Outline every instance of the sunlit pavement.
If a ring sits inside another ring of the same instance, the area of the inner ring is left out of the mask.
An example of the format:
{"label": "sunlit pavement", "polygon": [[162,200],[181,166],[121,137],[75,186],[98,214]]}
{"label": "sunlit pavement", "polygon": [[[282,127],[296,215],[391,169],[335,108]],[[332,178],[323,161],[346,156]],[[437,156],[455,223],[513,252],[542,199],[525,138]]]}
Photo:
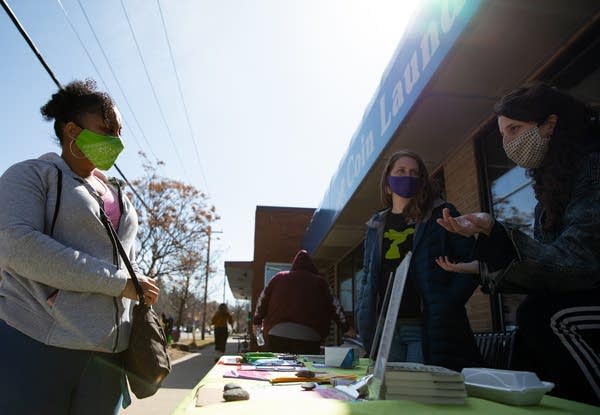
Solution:
{"label": "sunlit pavement", "polygon": [[[172,371],[165,380],[162,387],[154,396],[140,400],[131,395],[132,403],[128,408],[121,410],[120,414],[125,415],[168,415],[172,413],[177,406],[190,392],[193,388],[205,375],[214,366],[216,354],[212,343],[196,353],[191,353],[176,361],[172,362]],[[237,340],[234,340],[230,337],[226,346],[226,354],[233,354],[237,353]]]}

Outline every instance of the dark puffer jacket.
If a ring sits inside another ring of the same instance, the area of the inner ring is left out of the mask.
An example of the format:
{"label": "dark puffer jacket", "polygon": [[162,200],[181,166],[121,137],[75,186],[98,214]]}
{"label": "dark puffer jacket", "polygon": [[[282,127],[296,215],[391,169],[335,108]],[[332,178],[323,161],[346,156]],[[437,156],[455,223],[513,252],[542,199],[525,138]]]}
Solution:
{"label": "dark puffer jacket", "polygon": [[307,251],[301,250],[296,254],[290,271],[282,271],[275,275],[264,289],[258,299],[253,321],[255,325],[263,324],[263,331],[268,334],[272,327],[280,323],[289,322],[307,326],[318,332],[322,340],[326,338],[329,332],[330,322],[333,318],[341,326],[343,332],[347,330],[347,324],[339,303],[333,296],[325,279],[319,275],[318,271]]}
{"label": "dark puffer jacket", "polygon": [[[412,254],[408,278],[412,278],[421,296],[423,324],[423,352],[425,363],[442,366],[456,370],[482,364],[464,306],[478,284],[478,280],[472,275],[458,274],[445,271],[436,264],[435,259],[440,256],[448,256],[455,261],[469,261],[473,245],[473,239],[449,233],[436,223],[436,219],[442,217],[442,208],[449,208],[453,216],[459,214],[454,206],[441,200],[437,200],[431,213],[422,221],[417,223],[412,248]],[[381,259],[382,234],[389,208],[374,215],[367,224],[367,233],[365,241],[365,255],[363,265],[363,272],[359,287],[359,295],[356,311],[356,317],[359,335],[368,351],[371,347],[377,322],[376,306],[379,300],[378,293]]]}
{"label": "dark puffer jacket", "polygon": [[600,152],[594,152],[587,156],[578,167],[582,170],[574,181],[572,196],[561,218],[561,227],[553,233],[543,231],[540,224],[542,209],[538,203],[535,210],[534,237],[533,239],[512,225],[496,222],[489,237],[482,235],[477,242],[476,256],[482,261],[482,285],[485,292],[524,293],[533,293],[544,294],[562,292],[586,291],[600,288]]}

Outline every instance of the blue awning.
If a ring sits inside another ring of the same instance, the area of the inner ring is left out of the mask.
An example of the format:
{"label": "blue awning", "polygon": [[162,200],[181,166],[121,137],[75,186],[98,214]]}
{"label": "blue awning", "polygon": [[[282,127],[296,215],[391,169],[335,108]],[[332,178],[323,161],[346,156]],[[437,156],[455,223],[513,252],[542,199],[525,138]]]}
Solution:
{"label": "blue awning", "polygon": [[313,217],[302,242],[302,247],[313,254],[330,230],[341,212],[397,130],[440,65],[480,6],[481,0],[434,0],[424,2],[407,28],[391,61],[383,75],[380,85],[366,111],[363,120],[353,137],[335,175],[331,180],[329,187]]}

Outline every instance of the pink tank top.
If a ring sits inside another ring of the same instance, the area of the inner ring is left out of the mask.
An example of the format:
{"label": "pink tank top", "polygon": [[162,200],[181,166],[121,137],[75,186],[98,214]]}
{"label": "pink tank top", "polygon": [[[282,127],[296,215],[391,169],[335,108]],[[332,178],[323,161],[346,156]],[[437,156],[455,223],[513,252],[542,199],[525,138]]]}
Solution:
{"label": "pink tank top", "polygon": [[104,208],[106,213],[112,224],[114,229],[118,230],[121,215],[121,211],[117,194],[110,186],[106,186],[110,189],[101,196],[104,204]]}

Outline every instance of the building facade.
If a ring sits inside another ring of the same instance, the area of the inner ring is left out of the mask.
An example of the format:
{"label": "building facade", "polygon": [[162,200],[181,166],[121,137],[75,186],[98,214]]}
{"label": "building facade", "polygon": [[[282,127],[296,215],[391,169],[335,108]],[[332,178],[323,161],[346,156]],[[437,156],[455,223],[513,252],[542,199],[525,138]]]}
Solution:
{"label": "building facade", "polygon": [[[365,223],[372,214],[381,208],[378,192],[379,175],[390,155],[400,149],[409,149],[421,155],[433,177],[441,184],[443,196],[462,212],[490,211],[499,219],[531,225],[535,202],[529,179],[523,170],[506,158],[492,110],[494,103],[506,92],[526,82],[544,81],[566,90],[595,105],[600,105],[600,3],[594,0],[425,0],[407,28],[357,129],[321,203],[308,220],[298,245],[289,251],[306,248],[336,292],[349,316],[353,315],[356,298],[356,283],[361,274]],[[477,290],[468,303],[468,313],[474,331],[502,331],[514,324],[514,311],[520,300],[518,296],[486,295]],[[257,237],[254,261],[273,262],[286,260],[265,248]],[[255,264],[252,288],[253,307],[264,280],[262,265]],[[272,224],[260,222],[261,228]]]}

